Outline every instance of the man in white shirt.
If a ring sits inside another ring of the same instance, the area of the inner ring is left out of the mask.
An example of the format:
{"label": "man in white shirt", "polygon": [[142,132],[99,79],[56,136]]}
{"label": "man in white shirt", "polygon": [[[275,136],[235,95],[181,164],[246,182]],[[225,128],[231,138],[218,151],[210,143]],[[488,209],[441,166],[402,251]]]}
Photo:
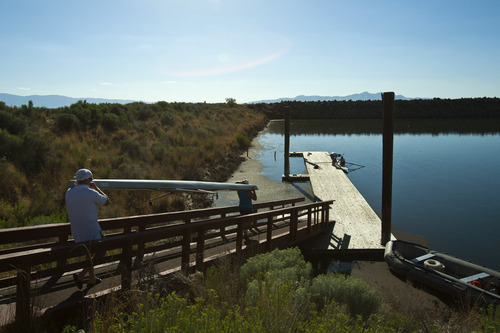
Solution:
{"label": "man in white shirt", "polygon": [[[65,197],[67,213],[70,221],[71,232],[76,243],[102,239],[102,234],[98,219],[98,207],[109,204],[110,202],[106,194],[101,191],[93,181],[93,176],[91,171],[87,169],[79,169],[75,175],[76,185],[67,191]],[[80,290],[83,286],[83,279],[88,271],[89,273],[89,282],[86,288],[91,288],[102,281],[95,277],[93,265],[91,263],[90,267],[86,267],[78,274],[73,274],[73,279]]]}

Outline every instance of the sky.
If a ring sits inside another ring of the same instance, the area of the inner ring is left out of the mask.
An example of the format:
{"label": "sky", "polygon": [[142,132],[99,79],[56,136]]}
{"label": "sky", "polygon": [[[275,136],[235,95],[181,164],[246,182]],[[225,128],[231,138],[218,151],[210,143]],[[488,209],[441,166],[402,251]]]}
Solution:
{"label": "sky", "polygon": [[500,97],[500,1],[396,0],[375,1],[371,0],[106,0],[1,0],[0,5],[0,92],[18,95],[62,95],[77,98],[101,98],[139,100],[146,102],[199,102],[218,103],[232,97],[239,103],[302,95],[343,96],[367,91],[373,93],[392,91],[399,95],[416,98]]}

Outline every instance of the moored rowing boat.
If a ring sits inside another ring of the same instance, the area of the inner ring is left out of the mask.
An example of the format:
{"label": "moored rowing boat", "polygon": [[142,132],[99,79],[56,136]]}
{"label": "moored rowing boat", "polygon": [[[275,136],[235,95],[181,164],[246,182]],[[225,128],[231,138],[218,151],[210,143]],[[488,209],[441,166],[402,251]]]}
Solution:
{"label": "moored rowing boat", "polygon": [[491,269],[475,264],[466,261],[440,252],[434,251],[417,244],[397,240],[388,242],[386,246],[384,258],[393,272],[407,277],[415,281],[461,300],[475,303],[481,305],[500,304],[500,273]]}

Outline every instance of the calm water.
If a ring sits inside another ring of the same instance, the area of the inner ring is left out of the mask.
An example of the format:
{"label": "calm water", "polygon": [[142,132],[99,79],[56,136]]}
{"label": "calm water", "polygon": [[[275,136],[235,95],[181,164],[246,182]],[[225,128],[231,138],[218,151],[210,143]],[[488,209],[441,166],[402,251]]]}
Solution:
{"label": "calm water", "polygon": [[[393,230],[401,231],[425,236],[429,242],[429,247],[498,270],[500,266],[500,181],[500,119],[486,120],[421,120],[397,121],[395,125],[393,173],[393,199],[392,218]],[[290,151],[335,151],[344,154],[346,161],[365,166],[348,174],[349,178],[380,217],[381,215],[382,171],[382,122],[375,120],[321,120],[317,121],[293,121],[291,128]],[[264,147],[257,158],[263,165],[262,175],[272,180],[281,181],[284,147],[283,122],[272,122],[267,131],[259,135],[257,140]],[[290,163],[291,173],[306,173],[302,158],[291,158]]]}

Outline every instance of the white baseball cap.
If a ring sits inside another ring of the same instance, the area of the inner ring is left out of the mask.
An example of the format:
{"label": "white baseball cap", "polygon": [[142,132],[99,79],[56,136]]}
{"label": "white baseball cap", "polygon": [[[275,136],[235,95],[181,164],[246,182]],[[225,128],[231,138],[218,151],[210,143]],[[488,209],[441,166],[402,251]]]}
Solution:
{"label": "white baseball cap", "polygon": [[75,178],[77,182],[84,180],[86,180],[92,178],[93,176],[91,171],[87,169],[81,169],[76,172]]}

